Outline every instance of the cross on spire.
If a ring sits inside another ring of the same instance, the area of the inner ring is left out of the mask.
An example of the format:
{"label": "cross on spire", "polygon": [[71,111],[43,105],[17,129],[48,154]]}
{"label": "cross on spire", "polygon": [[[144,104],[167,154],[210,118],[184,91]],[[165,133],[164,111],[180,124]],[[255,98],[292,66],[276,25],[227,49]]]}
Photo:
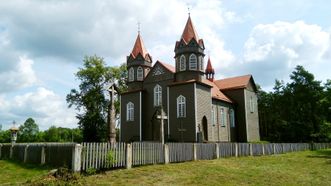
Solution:
{"label": "cross on spire", "polygon": [[190,6],[191,5],[187,3],[188,16],[189,15],[190,17],[190,10],[191,12]]}
{"label": "cross on spire", "polygon": [[138,20],[137,24],[138,34],[140,34],[140,26],[141,24]]}

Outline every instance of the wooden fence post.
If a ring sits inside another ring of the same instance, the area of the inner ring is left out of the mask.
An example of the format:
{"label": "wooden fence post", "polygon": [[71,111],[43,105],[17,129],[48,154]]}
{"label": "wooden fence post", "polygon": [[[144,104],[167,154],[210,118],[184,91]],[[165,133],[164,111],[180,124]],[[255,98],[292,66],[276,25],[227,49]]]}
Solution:
{"label": "wooden fence post", "polygon": [[238,143],[235,143],[235,156],[238,157]]}
{"label": "wooden fence post", "polygon": [[163,144],[164,150],[164,163],[167,164],[169,163],[169,148],[168,144]]}
{"label": "wooden fence post", "polygon": [[197,148],[196,143],[193,143],[193,160],[196,161],[197,159]]}
{"label": "wooden fence post", "polygon": [[249,145],[250,149],[249,147],[250,152],[250,156],[253,156],[253,144],[251,143],[249,143]]}
{"label": "wooden fence post", "polygon": [[9,159],[12,159],[13,153],[13,149],[14,145],[12,144],[10,148],[10,154]]}
{"label": "wooden fence post", "polygon": [[45,145],[43,145],[41,151],[41,165],[45,164],[45,158],[46,160],[45,155],[46,155],[45,152],[45,147],[46,149]]}
{"label": "wooden fence post", "polygon": [[265,155],[265,145],[264,144],[260,144],[262,145],[262,155]]}
{"label": "wooden fence post", "polygon": [[77,172],[79,172],[81,169],[81,160],[82,150],[82,146],[79,144],[75,144],[72,149],[72,171]]}
{"label": "wooden fence post", "polygon": [[28,151],[27,151],[29,146],[28,143],[25,147],[24,152],[24,158],[23,162],[26,163],[28,155]]}
{"label": "wooden fence post", "polygon": [[1,158],[1,154],[2,150],[1,152],[2,148],[2,144],[0,144],[0,160]]}
{"label": "wooden fence post", "polygon": [[273,154],[276,154],[275,142],[274,144],[273,142]]}
{"label": "wooden fence post", "polygon": [[132,167],[132,148],[131,144],[128,143],[126,146],[126,167],[127,169],[131,169]]}
{"label": "wooden fence post", "polygon": [[215,157],[217,160],[220,156],[219,151],[219,146],[216,142],[215,145]]}

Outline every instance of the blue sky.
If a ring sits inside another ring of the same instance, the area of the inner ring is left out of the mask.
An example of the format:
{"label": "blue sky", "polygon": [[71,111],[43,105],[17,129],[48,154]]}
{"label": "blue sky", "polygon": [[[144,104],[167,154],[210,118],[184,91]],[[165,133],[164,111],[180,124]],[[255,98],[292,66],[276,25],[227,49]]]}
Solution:
{"label": "blue sky", "polygon": [[173,65],[173,51],[175,43],[180,37],[188,16],[187,8],[189,5],[193,22],[200,37],[205,40],[206,54],[210,54],[218,78],[249,74],[253,75],[256,82],[266,90],[271,90],[276,78],[288,81],[288,77],[296,65],[302,65],[316,76],[316,79],[323,81],[330,78],[331,60],[331,7],[329,1],[315,0],[279,0],[275,1],[255,0],[241,0],[223,1],[211,0],[177,1],[173,0],[167,1],[158,0],[152,1],[135,0],[61,1],[49,1],[29,0],[23,1],[13,0],[0,2],[0,83],[0,122],[6,130],[14,120],[20,125],[29,117],[35,118],[41,129],[46,129],[52,125],[66,127],[77,127],[76,113],[75,109],[68,109],[65,98],[70,89],[77,87],[78,83],[75,79],[74,73],[82,66],[82,60],[85,55],[97,55],[105,58],[108,65],[118,65],[125,62],[126,57],[131,52],[137,33],[137,21],[141,22],[141,32],[146,48],[152,56],[154,61],[159,60]]}

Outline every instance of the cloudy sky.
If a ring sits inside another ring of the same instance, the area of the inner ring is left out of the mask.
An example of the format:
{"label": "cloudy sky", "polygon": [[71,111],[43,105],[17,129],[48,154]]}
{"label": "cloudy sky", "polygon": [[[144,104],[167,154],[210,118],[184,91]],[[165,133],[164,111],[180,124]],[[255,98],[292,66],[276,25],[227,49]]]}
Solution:
{"label": "cloudy sky", "polygon": [[86,55],[97,55],[105,58],[108,65],[118,65],[125,62],[125,58],[131,52],[137,33],[137,21],[141,22],[141,34],[147,49],[154,59],[174,65],[173,52],[175,41],[179,39],[188,16],[187,8],[189,5],[193,22],[200,37],[204,39],[206,50],[206,54],[210,54],[218,78],[249,74],[253,74],[255,81],[267,90],[271,90],[276,78],[286,80],[297,64],[302,65],[315,75],[317,79],[324,81],[330,77],[331,67],[331,3],[327,0],[279,0],[275,1],[255,0],[234,0],[228,1],[206,0],[184,1],[171,0],[167,1],[159,0],[148,1],[132,0],[63,1],[59,0],[50,1],[32,0],[13,0],[0,2],[0,122],[5,130],[10,126],[13,120],[20,124],[30,117],[34,118],[42,130],[47,129],[51,125],[74,128],[78,126],[75,117],[75,110],[67,108],[66,95],[72,88],[76,88],[79,82],[75,80],[74,74],[82,64],[82,58]]}

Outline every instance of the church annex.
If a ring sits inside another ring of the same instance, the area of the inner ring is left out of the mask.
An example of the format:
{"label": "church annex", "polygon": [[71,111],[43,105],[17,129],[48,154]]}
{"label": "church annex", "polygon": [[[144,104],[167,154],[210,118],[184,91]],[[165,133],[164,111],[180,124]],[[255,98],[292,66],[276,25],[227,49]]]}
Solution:
{"label": "church annex", "polygon": [[[162,130],[160,130],[161,122],[161,118],[163,121],[164,141],[192,142],[198,142],[237,141],[241,142],[252,141],[259,141],[259,131],[256,88],[252,75],[247,75],[223,79],[218,80],[214,79],[215,74],[210,57],[205,67],[205,49],[203,40],[199,37],[189,16],[180,40],[175,42],[175,67],[163,62],[157,61],[153,64],[152,56],[147,51],[139,32],[131,53],[127,58],[127,64],[128,76],[127,81],[128,87],[128,91],[121,94],[121,121],[120,140],[125,142],[136,141],[160,141]],[[160,118],[162,109],[164,116]]]}

